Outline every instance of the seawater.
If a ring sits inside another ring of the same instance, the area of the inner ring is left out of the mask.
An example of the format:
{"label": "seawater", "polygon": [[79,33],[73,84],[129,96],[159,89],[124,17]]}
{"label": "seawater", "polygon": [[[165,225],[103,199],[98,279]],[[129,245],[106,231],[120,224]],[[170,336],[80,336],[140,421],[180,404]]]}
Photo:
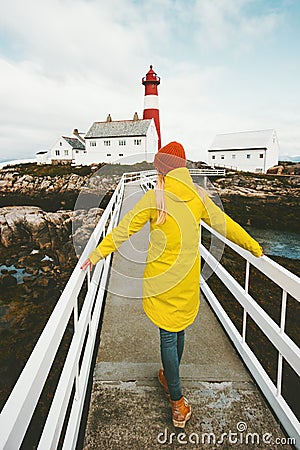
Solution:
{"label": "seawater", "polygon": [[24,278],[31,277],[32,275],[26,272],[25,268],[18,268],[13,265],[7,266],[4,264],[2,265],[0,265],[0,274],[2,269],[10,271],[11,270],[15,271],[17,272],[10,274],[13,276],[17,279],[17,284],[19,284],[23,283],[24,279]]}
{"label": "seawater", "polygon": [[270,230],[262,229],[251,227],[245,227],[249,234],[260,243],[263,248],[265,254],[269,255],[280,256],[293,259],[300,260],[300,234],[293,232],[288,232],[276,230]]}

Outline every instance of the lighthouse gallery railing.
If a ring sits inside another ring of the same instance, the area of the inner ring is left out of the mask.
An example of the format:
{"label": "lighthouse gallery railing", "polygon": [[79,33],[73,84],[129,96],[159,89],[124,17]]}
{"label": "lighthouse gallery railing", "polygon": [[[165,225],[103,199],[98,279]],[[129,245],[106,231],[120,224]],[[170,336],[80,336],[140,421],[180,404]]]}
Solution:
{"label": "lighthouse gallery railing", "polygon": [[[1,413],[0,422],[0,449],[12,450],[20,448],[34,412],[70,318],[73,316],[74,332],[50,409],[38,446],[40,450],[53,449],[57,447],[65,421],[67,425],[63,440],[63,449],[75,449],[78,436],[97,332],[108,275],[108,268],[111,255],[107,259],[108,264],[101,262],[96,266],[91,277],[89,271],[86,275],[80,268],[81,263],[88,255],[97,241],[112,229],[118,221],[123,195],[125,182],[139,182],[144,190],[152,188],[155,182],[155,171],[142,172],[124,174],[70,278],[26,365]],[[232,248],[245,259],[247,264],[245,286],[241,287],[237,282],[214,258],[201,243],[201,253],[207,263],[213,267],[217,275],[233,294],[244,309],[243,335],[238,332],[213,293],[206,283],[202,282],[202,290],[217,314],[227,332],[285,428],[288,434],[299,442],[299,424],[294,414],[283,398],[281,390],[282,378],[282,363],[285,359],[299,376],[300,370],[300,352],[298,347],[285,333],[286,301],[287,293],[299,301],[299,278],[266,257],[258,259],[216,233],[206,225],[201,224]],[[281,287],[283,291],[281,321],[280,327],[260,308],[248,292],[250,263]],[[277,385],[275,386],[248,346],[246,340],[246,323],[247,315],[251,316],[279,352]],[[80,314],[78,307],[78,297],[86,278],[88,287]],[[192,171],[196,176],[200,171]],[[76,392],[72,399],[72,389]]]}

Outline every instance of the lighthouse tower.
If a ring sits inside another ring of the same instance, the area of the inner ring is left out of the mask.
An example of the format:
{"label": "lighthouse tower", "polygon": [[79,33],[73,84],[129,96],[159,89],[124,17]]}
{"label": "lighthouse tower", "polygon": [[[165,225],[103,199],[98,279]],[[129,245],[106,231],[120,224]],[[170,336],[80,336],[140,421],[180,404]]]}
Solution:
{"label": "lighthouse tower", "polygon": [[143,119],[152,119],[153,117],[155,123],[158,136],[158,149],[161,148],[160,120],[159,117],[158,92],[157,86],[160,84],[160,79],[154,71],[151,64],[150,69],[146,75],[146,76],[142,78],[142,83],[145,87],[145,89]]}

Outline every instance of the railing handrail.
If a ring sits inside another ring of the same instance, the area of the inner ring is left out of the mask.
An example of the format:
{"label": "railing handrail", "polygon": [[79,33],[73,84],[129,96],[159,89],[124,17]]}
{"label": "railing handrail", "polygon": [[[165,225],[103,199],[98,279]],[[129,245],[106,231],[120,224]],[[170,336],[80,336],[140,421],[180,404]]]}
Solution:
{"label": "railing handrail", "polygon": [[[283,359],[287,362],[298,375],[300,375],[300,350],[298,345],[286,334],[285,327],[287,304],[287,294],[291,295],[295,300],[300,301],[300,278],[266,256],[256,258],[252,254],[233,243],[201,221],[201,226],[210,232],[245,259],[246,264],[245,287],[241,286],[204,246],[200,243],[201,255],[206,263],[213,269],[215,274],[228,289],[243,308],[242,332],[239,332],[211,289],[201,276],[201,289],[245,363],[255,379],[289,436],[295,438],[296,448],[300,448],[299,422],[295,414],[282,395],[282,379]],[[249,293],[249,279],[250,263],[282,289],[282,298],[280,326],[276,323]],[[247,343],[246,334],[247,320],[248,314],[278,351],[277,374],[277,383],[273,383],[270,377]]]}
{"label": "railing handrail", "polygon": [[[118,218],[124,187],[124,177],[123,175],[108,205],[102,215],[68,281],[54,309],[8,399],[4,406],[0,416],[0,450],[18,449],[21,445],[43,388],[72,313],[74,314],[74,328],[80,326],[80,317],[76,317],[77,303],[77,298],[86,276],[88,280],[88,290],[85,298],[92,303],[97,292],[95,288],[95,280],[100,281],[102,289],[101,295],[96,295],[99,302],[98,310],[95,306],[94,316],[99,320],[106,281],[108,274],[108,270],[103,270],[103,264],[96,265],[91,281],[89,272],[85,273],[80,269],[82,263],[94,248],[100,237],[110,230]],[[52,441],[45,441],[42,434],[42,450],[53,448]],[[53,440],[57,441],[57,423],[55,429],[51,431]],[[79,404],[82,412],[84,395],[81,395]],[[85,321],[82,333],[86,332],[87,322]],[[105,279],[100,278],[100,271],[103,272]],[[110,220],[109,227],[105,233],[105,227]],[[59,426],[63,426],[63,420],[59,421]],[[97,334],[94,330],[93,343]],[[93,348],[91,348],[89,358],[90,360]],[[70,389],[73,382],[65,388]],[[65,403],[62,408],[67,409]],[[77,431],[78,433],[78,423],[76,422]],[[83,305],[81,313],[84,309]]]}
{"label": "railing handrail", "polygon": [[300,280],[299,277],[265,255],[259,258],[256,257],[246,250],[245,250],[226,238],[206,224],[205,222],[201,221],[201,225],[220,240],[230,247],[237,253],[238,253],[247,261],[248,261],[260,271],[283,289],[292,296],[298,301],[300,301],[300,295],[299,284]]}
{"label": "railing handrail", "polygon": [[[221,175],[225,176],[226,170],[224,169],[204,168],[190,168],[188,169],[191,175]],[[150,169],[150,170],[139,172],[127,172],[123,174],[123,175],[125,179],[130,176],[132,175],[141,176],[138,174],[143,174],[143,176],[154,175],[158,172],[155,170]]]}

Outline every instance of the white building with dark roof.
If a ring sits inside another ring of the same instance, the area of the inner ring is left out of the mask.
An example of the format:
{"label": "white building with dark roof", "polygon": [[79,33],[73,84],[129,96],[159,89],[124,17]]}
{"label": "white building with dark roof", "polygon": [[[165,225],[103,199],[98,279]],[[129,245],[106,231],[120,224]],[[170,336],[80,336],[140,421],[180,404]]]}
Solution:
{"label": "white building with dark roof", "polygon": [[279,150],[279,145],[277,135],[274,129],[251,131],[223,134],[216,135],[214,140],[208,151],[208,161],[210,165],[230,168],[237,170],[261,173],[266,173],[267,169],[278,164]]}
{"label": "white building with dark roof", "polygon": [[94,122],[85,136],[85,152],[77,148],[74,153],[75,164],[88,165],[94,163],[107,162],[122,162],[130,164],[143,161],[151,161],[158,148],[158,136],[155,124],[153,119],[138,119],[137,113],[132,120],[112,121],[110,114],[105,122]]}
{"label": "white building with dark roof", "polygon": [[36,162],[39,164],[45,164],[49,163],[48,157],[49,153],[48,150],[40,151],[36,152]]}
{"label": "white building with dark roof", "polygon": [[85,145],[83,141],[77,137],[73,137],[61,136],[50,149],[50,157],[52,164],[65,164],[73,162],[75,158],[76,151],[80,151],[84,153],[85,151]]}

